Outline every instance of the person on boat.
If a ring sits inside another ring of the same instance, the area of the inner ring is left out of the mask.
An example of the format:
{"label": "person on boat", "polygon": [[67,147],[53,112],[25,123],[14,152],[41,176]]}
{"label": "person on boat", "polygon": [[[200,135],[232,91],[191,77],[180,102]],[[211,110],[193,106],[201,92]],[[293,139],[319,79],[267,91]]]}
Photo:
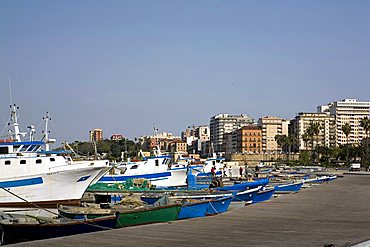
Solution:
{"label": "person on boat", "polygon": [[216,173],[216,169],[214,165],[211,169],[211,173],[213,178],[215,178],[216,174],[215,171]]}
{"label": "person on boat", "polygon": [[259,168],[258,164],[255,168],[255,175],[257,179],[258,177]]}
{"label": "person on boat", "polygon": [[229,177],[232,177],[232,167],[230,165],[229,170]]}
{"label": "person on boat", "polygon": [[240,178],[241,177],[243,177],[243,167],[240,166],[239,171]]}

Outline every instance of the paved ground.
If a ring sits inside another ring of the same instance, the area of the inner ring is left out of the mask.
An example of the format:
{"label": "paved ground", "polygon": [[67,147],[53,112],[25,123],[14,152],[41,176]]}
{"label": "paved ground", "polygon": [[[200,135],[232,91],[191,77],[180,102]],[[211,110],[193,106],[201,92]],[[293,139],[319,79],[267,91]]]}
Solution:
{"label": "paved ground", "polygon": [[217,216],[158,224],[126,228],[101,232],[19,244],[16,246],[143,246],[147,247],[156,246],[261,246],[323,246],[330,243],[336,246],[347,246],[362,241],[370,239],[370,175],[359,176],[345,175],[344,177],[332,182],[305,189],[295,194],[283,195],[270,201],[241,208]]}

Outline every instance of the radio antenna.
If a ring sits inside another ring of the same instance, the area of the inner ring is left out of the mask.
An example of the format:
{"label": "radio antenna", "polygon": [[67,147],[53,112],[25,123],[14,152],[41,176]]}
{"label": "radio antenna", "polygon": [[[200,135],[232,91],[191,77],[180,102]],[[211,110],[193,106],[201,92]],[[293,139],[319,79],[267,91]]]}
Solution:
{"label": "radio antenna", "polygon": [[9,74],[8,78],[9,86],[9,95],[10,93],[9,97],[10,101],[10,105],[14,104],[12,102],[12,98],[11,83],[11,77]]}

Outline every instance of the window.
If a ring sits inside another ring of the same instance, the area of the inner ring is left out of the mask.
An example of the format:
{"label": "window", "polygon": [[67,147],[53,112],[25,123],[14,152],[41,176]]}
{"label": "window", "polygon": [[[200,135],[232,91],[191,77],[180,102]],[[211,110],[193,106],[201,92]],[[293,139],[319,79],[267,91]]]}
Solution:
{"label": "window", "polygon": [[55,161],[55,158],[50,158],[50,161],[53,162]]}
{"label": "window", "polygon": [[156,159],[155,162],[155,166],[159,166],[159,160]]}
{"label": "window", "polygon": [[0,147],[0,154],[8,154],[8,147]]}
{"label": "window", "polygon": [[36,162],[36,164],[41,164],[42,162],[42,160],[41,159],[37,159]]}
{"label": "window", "polygon": [[26,164],[26,160],[20,160],[20,164]]}
{"label": "window", "polygon": [[6,160],[5,163],[5,165],[10,165],[11,163],[11,161],[10,160]]}

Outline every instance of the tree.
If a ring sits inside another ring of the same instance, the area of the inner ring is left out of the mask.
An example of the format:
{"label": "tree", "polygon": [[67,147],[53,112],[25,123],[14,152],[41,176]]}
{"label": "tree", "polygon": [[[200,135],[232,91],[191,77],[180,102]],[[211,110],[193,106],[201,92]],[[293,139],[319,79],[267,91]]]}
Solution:
{"label": "tree", "polygon": [[[318,146],[318,138],[322,129],[322,127],[320,123],[318,122],[311,122],[308,127],[306,131],[306,132],[309,137],[311,137],[312,143],[312,155],[314,159],[315,161],[317,156],[317,158],[319,157],[317,148]],[[316,150],[317,155],[316,156],[314,150]],[[313,144],[316,143],[316,145]],[[315,140],[316,142],[313,141]]]}
{"label": "tree", "polygon": [[308,147],[308,142],[310,139],[310,137],[307,131],[303,134],[302,133],[302,138],[305,144],[305,148],[307,151]]}
{"label": "tree", "polygon": [[369,138],[369,134],[368,136],[370,129],[370,119],[368,117],[364,117],[366,118],[361,119],[360,124],[360,126],[364,129],[366,137],[364,145],[364,159],[361,160],[366,163],[366,167],[367,166],[369,162],[368,159],[368,153],[369,143],[368,145]]}
{"label": "tree", "polygon": [[345,123],[342,127],[342,131],[346,137],[347,152],[346,159],[347,167],[349,163],[349,136],[351,131],[351,127],[349,123]]}

